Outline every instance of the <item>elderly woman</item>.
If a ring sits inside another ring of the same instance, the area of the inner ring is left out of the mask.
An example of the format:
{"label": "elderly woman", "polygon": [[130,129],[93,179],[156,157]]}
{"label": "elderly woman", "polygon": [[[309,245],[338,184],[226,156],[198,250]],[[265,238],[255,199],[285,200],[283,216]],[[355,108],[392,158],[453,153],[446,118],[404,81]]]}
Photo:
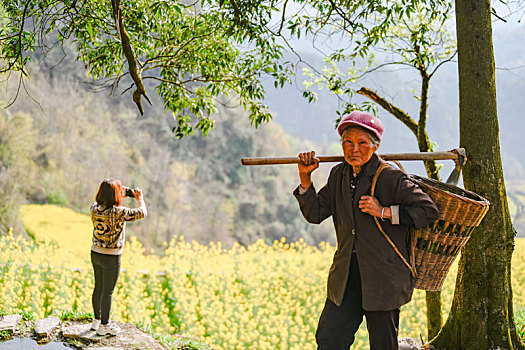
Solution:
{"label": "elderly woman", "polygon": [[420,228],[438,219],[438,209],[429,196],[410,180],[406,174],[393,166],[387,166],[378,178],[374,197],[370,196],[372,180],[378,168],[385,162],[375,154],[381,140],[384,128],[380,120],[369,113],[354,111],[340,121],[338,131],[342,138],[342,146],[345,161],[332,168],[326,185],[317,192],[312,183],[311,174],[320,164],[313,151],[299,154],[301,162],[298,166],[301,184],[294,192],[303,215],[308,222],[318,224],[332,215],[337,238],[337,247],[329,273],[327,285],[327,297],[315,335],[319,350],[348,350],[354,341],[354,336],[365,316],[369,335],[370,349],[398,349],[399,308],[411,300],[414,282],[410,271],[381,233],[374,221],[374,217],[379,219],[384,230],[403,256],[408,260],[407,240],[410,227]]}

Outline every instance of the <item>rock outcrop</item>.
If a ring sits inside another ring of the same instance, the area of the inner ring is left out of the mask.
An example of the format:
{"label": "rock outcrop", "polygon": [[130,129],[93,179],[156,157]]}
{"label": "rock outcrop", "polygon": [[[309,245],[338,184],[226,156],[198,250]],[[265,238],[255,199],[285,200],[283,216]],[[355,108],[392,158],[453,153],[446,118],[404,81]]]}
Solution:
{"label": "rock outcrop", "polygon": [[82,349],[91,350],[115,350],[140,349],[165,350],[165,348],[150,334],[143,331],[133,324],[117,323],[123,331],[116,336],[98,336],[95,331],[90,329],[91,325],[91,320],[76,321],[66,321],[62,322],[59,318],[55,316],[35,321],[23,320],[22,315],[7,315],[0,318],[0,331],[9,332],[12,339],[0,344],[0,350],[5,349],[12,349],[13,344],[17,342],[37,342],[40,344],[49,343],[69,345],[73,345],[77,348],[81,346]]}
{"label": "rock outcrop", "polygon": [[0,318],[0,331],[12,331],[14,332],[18,325],[22,320],[22,315],[9,315],[1,317]]}

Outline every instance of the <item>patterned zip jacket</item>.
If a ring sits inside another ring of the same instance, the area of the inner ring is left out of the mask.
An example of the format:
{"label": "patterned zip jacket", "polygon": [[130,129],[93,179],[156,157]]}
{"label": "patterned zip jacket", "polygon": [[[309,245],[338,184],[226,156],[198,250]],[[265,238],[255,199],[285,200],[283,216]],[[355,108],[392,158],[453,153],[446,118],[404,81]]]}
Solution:
{"label": "patterned zip jacket", "polygon": [[109,207],[101,206],[94,202],[90,207],[91,219],[93,223],[93,244],[91,250],[99,253],[113,255],[118,255],[122,254],[125,240],[125,223],[130,222],[144,218],[147,214],[147,209],[143,202],[139,208],[129,208],[121,206],[117,207]]}

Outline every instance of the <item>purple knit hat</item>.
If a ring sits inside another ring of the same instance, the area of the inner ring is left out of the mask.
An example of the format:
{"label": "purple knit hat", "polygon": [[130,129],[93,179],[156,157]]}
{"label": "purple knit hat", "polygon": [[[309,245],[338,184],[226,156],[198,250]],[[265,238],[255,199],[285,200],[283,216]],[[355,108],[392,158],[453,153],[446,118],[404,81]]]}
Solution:
{"label": "purple knit hat", "polygon": [[366,112],[358,111],[357,110],[352,112],[348,115],[343,118],[340,122],[337,129],[340,136],[342,133],[348,126],[353,125],[359,126],[368,130],[374,134],[381,142],[384,127],[380,119],[373,115]]}

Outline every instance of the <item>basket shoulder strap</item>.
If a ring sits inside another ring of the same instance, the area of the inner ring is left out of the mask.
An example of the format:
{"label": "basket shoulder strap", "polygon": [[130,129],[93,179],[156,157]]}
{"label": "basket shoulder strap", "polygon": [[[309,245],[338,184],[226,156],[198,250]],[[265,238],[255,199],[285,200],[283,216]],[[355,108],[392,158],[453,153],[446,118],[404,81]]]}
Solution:
{"label": "basket shoulder strap", "polygon": [[377,180],[380,174],[388,165],[389,164],[384,163],[380,165],[380,166],[377,170],[372,180],[371,191],[371,196],[373,197],[375,192],[375,188],[377,183]]}
{"label": "basket shoulder strap", "polygon": [[[395,244],[385,232],[382,227],[377,218],[377,217],[373,216],[375,222],[379,230],[384,237],[393,249],[410,271],[413,277],[416,278],[417,276],[417,272],[414,266],[409,263],[401,253],[398,249]],[[371,196],[374,197],[375,189],[378,178],[380,174],[389,164],[383,163],[378,169],[375,174],[372,181],[371,190]]]}

